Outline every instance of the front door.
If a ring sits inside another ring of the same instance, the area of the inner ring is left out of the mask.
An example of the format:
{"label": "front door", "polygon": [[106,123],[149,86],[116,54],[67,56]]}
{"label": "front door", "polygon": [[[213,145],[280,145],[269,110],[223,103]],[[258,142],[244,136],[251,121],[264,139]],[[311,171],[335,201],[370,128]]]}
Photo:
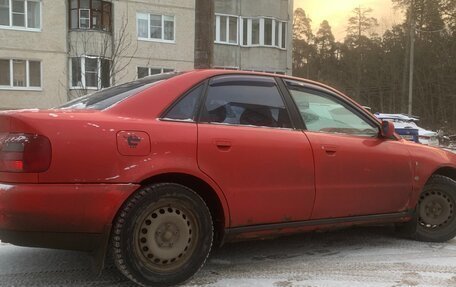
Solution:
{"label": "front door", "polygon": [[386,139],[379,137],[379,129],[377,124],[371,119],[364,115],[354,106],[340,98],[329,93],[300,87],[296,85],[289,85],[290,91],[297,105],[306,125],[305,135],[311,143],[315,159],[316,199],[312,219],[346,217],[364,215],[393,213],[405,210],[412,191],[412,184],[413,176],[409,152],[402,142],[394,139]]}
{"label": "front door", "polygon": [[224,76],[211,79],[198,128],[198,162],[200,169],[214,180],[224,192],[230,209],[232,227],[305,220],[310,218],[315,197],[313,157],[310,143],[301,131],[293,129],[289,115],[274,78],[255,76]]}

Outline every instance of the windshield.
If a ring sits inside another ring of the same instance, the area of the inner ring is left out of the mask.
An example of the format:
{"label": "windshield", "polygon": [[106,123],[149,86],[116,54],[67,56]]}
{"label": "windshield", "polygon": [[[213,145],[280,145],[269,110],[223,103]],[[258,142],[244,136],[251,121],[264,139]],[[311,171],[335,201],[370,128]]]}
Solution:
{"label": "windshield", "polygon": [[63,105],[54,109],[88,109],[101,110],[109,108],[115,104],[141,92],[142,91],[160,82],[172,78],[180,73],[167,73],[163,74],[146,77],[136,81],[130,82],[124,84],[101,90],[96,92],[73,100],[68,102]]}

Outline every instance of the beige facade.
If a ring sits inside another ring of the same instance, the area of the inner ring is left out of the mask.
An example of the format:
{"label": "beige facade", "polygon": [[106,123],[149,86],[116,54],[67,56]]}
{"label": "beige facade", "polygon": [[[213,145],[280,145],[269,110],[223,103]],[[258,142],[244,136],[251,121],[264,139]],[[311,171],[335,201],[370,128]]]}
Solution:
{"label": "beige facade", "polygon": [[[160,72],[189,70],[194,67],[195,49],[195,0],[67,0],[61,1],[39,0],[0,0],[0,109],[35,108],[48,108],[60,105],[68,100],[105,87],[133,80],[146,75]],[[247,1],[235,0],[223,1],[215,0],[215,13],[235,15],[239,21],[236,28],[237,46],[214,42],[214,66],[218,67],[286,73],[291,72],[291,17],[292,9],[291,0],[257,0]],[[277,25],[288,25],[283,47],[248,47],[241,44],[242,30],[242,17],[248,18],[263,17],[276,20]]]}

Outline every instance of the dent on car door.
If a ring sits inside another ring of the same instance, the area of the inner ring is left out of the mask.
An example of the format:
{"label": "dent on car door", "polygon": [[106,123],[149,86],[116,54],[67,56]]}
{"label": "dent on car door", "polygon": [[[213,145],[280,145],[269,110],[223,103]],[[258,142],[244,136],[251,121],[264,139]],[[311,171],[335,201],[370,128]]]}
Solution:
{"label": "dent on car door", "polygon": [[412,172],[410,156],[406,146],[399,141],[380,138],[378,125],[353,106],[336,96],[329,93],[308,88],[299,83],[287,82],[290,92],[306,125],[305,133],[313,148],[315,159],[316,199],[312,219],[356,216],[360,215],[383,214],[403,211],[406,207],[412,191]]}
{"label": "dent on car door", "polygon": [[294,130],[287,110],[274,78],[267,77],[230,75],[217,77],[210,81],[198,128],[198,162],[200,169],[218,183],[226,196],[230,209],[232,227],[305,220],[310,218],[315,195],[313,157],[310,144],[300,131]]}

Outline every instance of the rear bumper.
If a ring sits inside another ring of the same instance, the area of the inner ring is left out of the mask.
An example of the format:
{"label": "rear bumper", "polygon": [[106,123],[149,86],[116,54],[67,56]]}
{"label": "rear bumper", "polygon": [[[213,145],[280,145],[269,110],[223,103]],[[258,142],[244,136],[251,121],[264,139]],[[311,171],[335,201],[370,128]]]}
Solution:
{"label": "rear bumper", "polygon": [[134,184],[4,184],[0,183],[0,240],[17,245],[92,251],[106,237],[107,227],[111,225],[116,214],[123,203],[139,186]]}

